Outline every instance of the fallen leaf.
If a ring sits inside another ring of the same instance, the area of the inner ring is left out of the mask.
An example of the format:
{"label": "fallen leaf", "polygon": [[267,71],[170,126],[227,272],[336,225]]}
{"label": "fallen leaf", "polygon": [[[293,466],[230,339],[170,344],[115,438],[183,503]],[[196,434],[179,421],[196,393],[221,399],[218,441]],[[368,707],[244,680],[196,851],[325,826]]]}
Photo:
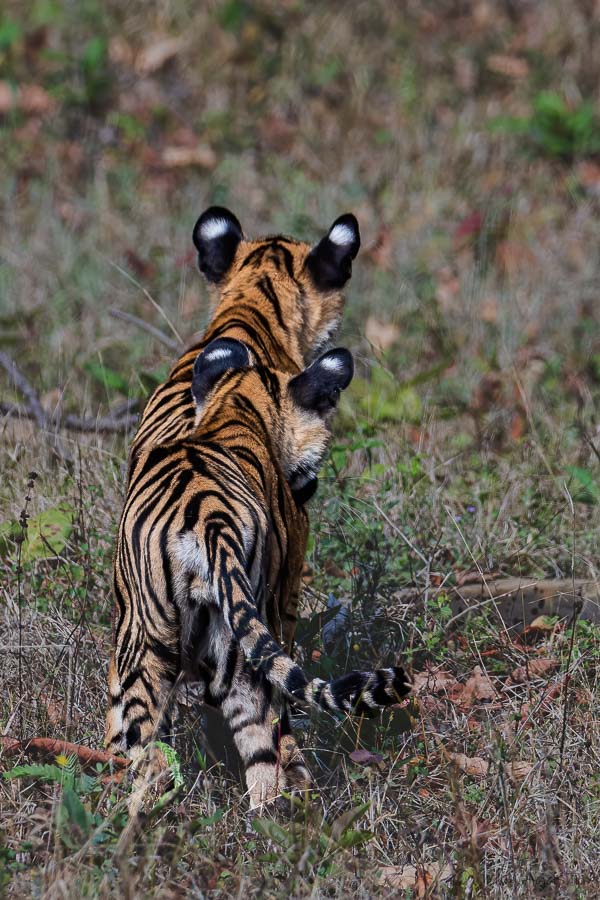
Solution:
{"label": "fallen leaf", "polygon": [[525,245],[512,240],[502,240],[496,245],[495,258],[496,265],[503,277],[513,278],[522,275],[532,274],[537,268],[537,261],[531,249]]}
{"label": "fallen leaf", "polygon": [[468,775],[476,777],[483,777],[487,775],[489,768],[489,763],[484,759],[476,757],[469,757],[462,753],[450,753],[449,758],[461,771]]}
{"label": "fallen leaf", "polygon": [[339,567],[332,558],[326,558],[323,564],[323,570],[326,575],[337,578],[344,578],[348,577],[346,572]]}
{"label": "fallen leaf", "polygon": [[597,197],[600,197],[600,164],[590,161],[581,161],[576,168],[576,175],[579,183],[584,190]]}
{"label": "fallen leaf", "polygon": [[480,306],[479,316],[482,321],[489,324],[494,324],[497,322],[498,314],[498,305],[497,300],[493,297],[486,297],[482,299]]}
{"label": "fallen leaf", "polygon": [[121,35],[115,35],[110,40],[108,46],[108,57],[111,63],[131,67],[134,61],[134,53],[133,49],[127,40]]}
{"label": "fallen leaf", "polygon": [[511,674],[512,681],[516,683],[522,683],[528,681],[533,678],[544,678],[559,668],[559,661],[555,659],[542,658],[533,660],[526,666],[517,667]]}
{"label": "fallen leaf", "polygon": [[125,258],[129,267],[139,279],[148,280],[154,276],[155,272],[155,267],[152,261],[143,258],[132,248],[125,249]]}
{"label": "fallen leaf", "polygon": [[456,247],[462,246],[476,237],[479,233],[483,224],[483,215],[478,211],[474,211],[459,222],[454,231],[454,242]]}
{"label": "fallen leaf", "polygon": [[556,618],[551,616],[541,615],[532,620],[529,626],[529,630],[536,630],[544,632],[553,632],[556,626]]}
{"label": "fallen leaf", "polygon": [[451,879],[453,875],[452,867],[446,863],[430,864],[426,867],[416,867],[412,865],[394,866],[381,866],[378,871],[378,879],[381,884],[388,887],[402,890],[411,889],[417,889],[416,897],[423,897],[428,895],[422,891],[432,884]]}
{"label": "fallen leaf", "polygon": [[511,419],[509,432],[511,440],[516,441],[520,440],[526,433],[528,428],[528,423],[526,415],[520,410],[515,410],[512,415]]}
{"label": "fallen leaf", "polygon": [[208,144],[199,144],[194,147],[171,146],[167,147],[163,150],[161,158],[162,164],[168,168],[178,168],[195,166],[207,169],[213,169],[217,163],[217,157],[215,152]]}
{"label": "fallen leaf", "polygon": [[391,270],[393,259],[393,245],[390,227],[382,226],[378,233],[374,243],[367,249],[366,254],[369,259],[378,267],[387,271]]}
{"label": "fallen leaf", "polygon": [[436,667],[415,674],[413,680],[413,693],[418,696],[422,695],[437,694],[447,694],[459,686],[462,692],[462,688],[451,673],[445,671],[440,667]]}
{"label": "fallen leaf", "polygon": [[513,760],[508,767],[509,774],[513,780],[517,782],[522,781],[534,770],[534,764],[527,761]]}
{"label": "fallen leaf", "polygon": [[492,682],[478,665],[474,670],[473,674],[465,684],[463,690],[457,699],[461,706],[467,706],[472,705],[473,701],[487,701],[497,699],[497,692]]}
{"label": "fallen leaf", "polygon": [[270,149],[276,152],[289,152],[292,148],[296,139],[298,132],[297,126],[278,114],[271,114],[261,119],[259,126],[261,136],[266,146]]}
{"label": "fallen leaf", "polygon": [[384,352],[392,346],[397,341],[400,336],[400,328],[396,325],[392,323],[385,323],[372,316],[368,316],[365,326],[365,336],[374,349],[379,352]]}
{"label": "fallen leaf", "polygon": [[470,815],[467,811],[464,806],[461,806],[454,820],[454,825],[460,838],[460,843],[463,847],[467,846],[477,851],[482,849],[485,846],[489,839],[496,836],[497,830],[493,824],[488,820],[484,819],[479,819],[474,815]]}
{"label": "fallen leaf", "polygon": [[135,69],[139,74],[146,75],[156,72],[177,55],[182,50],[185,45],[185,39],[178,37],[160,37],[145,47],[139,52],[135,61]]}
{"label": "fallen leaf", "polygon": [[4,115],[14,110],[18,110],[27,115],[44,115],[52,111],[57,104],[44,88],[38,85],[25,85],[15,89],[7,81],[0,81],[0,114]]}
{"label": "fallen leaf", "polygon": [[527,77],[529,73],[529,67],[527,61],[518,57],[502,54],[492,54],[487,58],[486,63],[488,70],[504,76],[516,79],[522,79]]}
{"label": "fallen leaf", "polygon": [[359,765],[376,765],[379,769],[384,763],[384,758],[381,754],[372,752],[362,748],[358,748],[349,754],[349,759]]}

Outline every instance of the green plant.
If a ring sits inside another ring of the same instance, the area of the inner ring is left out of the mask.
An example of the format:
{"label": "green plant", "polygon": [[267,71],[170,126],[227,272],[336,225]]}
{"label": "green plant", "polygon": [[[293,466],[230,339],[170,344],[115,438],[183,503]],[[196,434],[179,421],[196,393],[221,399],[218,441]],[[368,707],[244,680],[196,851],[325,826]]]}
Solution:
{"label": "green plant", "polygon": [[600,154],[600,123],[592,101],[583,101],[574,108],[570,107],[560,95],[553,91],[542,91],[533,99],[531,116],[523,117],[501,116],[492,121],[491,126],[494,130],[523,137],[534,150],[546,156],[567,161]]}

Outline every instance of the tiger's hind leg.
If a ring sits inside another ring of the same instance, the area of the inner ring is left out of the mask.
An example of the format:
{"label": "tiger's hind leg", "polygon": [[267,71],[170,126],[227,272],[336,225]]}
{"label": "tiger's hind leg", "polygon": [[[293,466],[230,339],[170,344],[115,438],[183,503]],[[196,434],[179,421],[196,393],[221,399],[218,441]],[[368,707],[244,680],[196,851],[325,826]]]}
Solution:
{"label": "tiger's hind leg", "polygon": [[125,751],[132,761],[135,789],[129,804],[130,812],[136,812],[150,794],[160,794],[167,788],[170,781],[167,762],[162,751],[152,743],[157,740],[170,743],[172,730],[172,709],[174,705],[173,694],[177,677],[176,655],[163,648],[159,654],[146,647],[135,655],[135,663],[131,662],[128,652],[117,647],[111,657],[109,669],[109,706],[106,725],[106,747],[113,752]]}
{"label": "tiger's hind leg", "polygon": [[285,703],[274,697],[272,687],[262,675],[248,666],[239,650],[236,676],[221,704],[223,715],[230,728],[244,767],[246,784],[252,808],[279,797],[282,790],[297,790],[306,788],[311,780],[302,755],[290,732]]}

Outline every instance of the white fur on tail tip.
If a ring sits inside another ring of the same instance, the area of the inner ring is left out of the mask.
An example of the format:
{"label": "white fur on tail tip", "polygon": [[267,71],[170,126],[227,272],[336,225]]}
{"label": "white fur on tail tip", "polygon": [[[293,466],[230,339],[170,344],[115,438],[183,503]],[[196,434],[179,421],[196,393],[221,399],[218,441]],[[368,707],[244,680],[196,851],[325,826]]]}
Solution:
{"label": "white fur on tail tip", "polygon": [[319,365],[323,368],[330,371],[334,372],[338,372],[342,367],[342,362],[337,358],[332,356],[328,356],[320,360]]}
{"label": "white fur on tail tip", "polygon": [[328,236],[329,240],[337,245],[342,246],[348,245],[354,243],[356,236],[353,229],[349,226],[344,224],[337,224],[332,229]]}
{"label": "white fur on tail tip", "polygon": [[227,233],[230,227],[230,224],[228,220],[224,218],[216,218],[214,219],[210,219],[203,223],[200,229],[200,235],[205,240],[211,240],[221,236]]}

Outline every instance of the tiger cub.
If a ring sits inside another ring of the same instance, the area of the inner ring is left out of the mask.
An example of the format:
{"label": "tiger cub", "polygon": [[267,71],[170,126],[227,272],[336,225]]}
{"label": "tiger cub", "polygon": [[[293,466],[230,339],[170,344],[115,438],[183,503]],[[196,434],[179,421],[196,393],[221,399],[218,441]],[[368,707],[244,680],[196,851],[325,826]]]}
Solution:
{"label": "tiger cub", "polygon": [[[279,791],[307,785],[311,777],[289,730],[288,701],[339,713],[358,713],[395,703],[410,690],[408,679],[400,667],[364,672],[352,672],[330,682],[308,678],[274,639],[268,625],[268,599],[279,574],[273,564],[285,568],[287,549],[294,522],[277,514],[287,484],[300,488],[316,476],[329,443],[329,417],[353,373],[352,357],[346,349],[329,350],[296,376],[259,365],[247,345],[230,337],[212,341],[197,357],[193,368],[191,395],[195,411],[195,430],[179,440],[147,446],[132,461],[128,493],[119,529],[115,565],[115,591],[118,615],[109,675],[110,705],[107,720],[107,745],[113,750],[126,750],[135,760],[155,737],[169,738],[174,693],[184,681],[201,683],[205,703],[221,708],[242,760],[252,806],[276,796]],[[150,771],[157,775],[165,764],[161,754],[149,749]]]}
{"label": "tiger cub", "polygon": [[[192,371],[198,353],[216,338],[235,338],[245,343],[258,364],[293,375],[300,373],[328,343],[337,330],[344,305],[343,288],[351,276],[352,265],[360,246],[359,225],[350,212],[338,217],[315,245],[282,234],[253,239],[245,234],[236,216],[225,207],[212,206],[200,215],[193,230],[193,240],[198,256],[198,266],[214,296],[214,311],[203,335],[196,336],[174,365],[167,379],[156,388],[146,404],[130,453],[130,468],[134,467],[137,456],[146,447],[182,438],[195,428],[196,412],[191,391]],[[267,614],[271,634],[291,653],[296,629],[301,588],[301,574],[309,535],[308,516],[303,505],[317,487],[315,479],[296,491],[282,487],[274,518],[282,520],[276,527],[289,538],[283,556],[281,547],[274,543],[269,554],[272,569]]]}

